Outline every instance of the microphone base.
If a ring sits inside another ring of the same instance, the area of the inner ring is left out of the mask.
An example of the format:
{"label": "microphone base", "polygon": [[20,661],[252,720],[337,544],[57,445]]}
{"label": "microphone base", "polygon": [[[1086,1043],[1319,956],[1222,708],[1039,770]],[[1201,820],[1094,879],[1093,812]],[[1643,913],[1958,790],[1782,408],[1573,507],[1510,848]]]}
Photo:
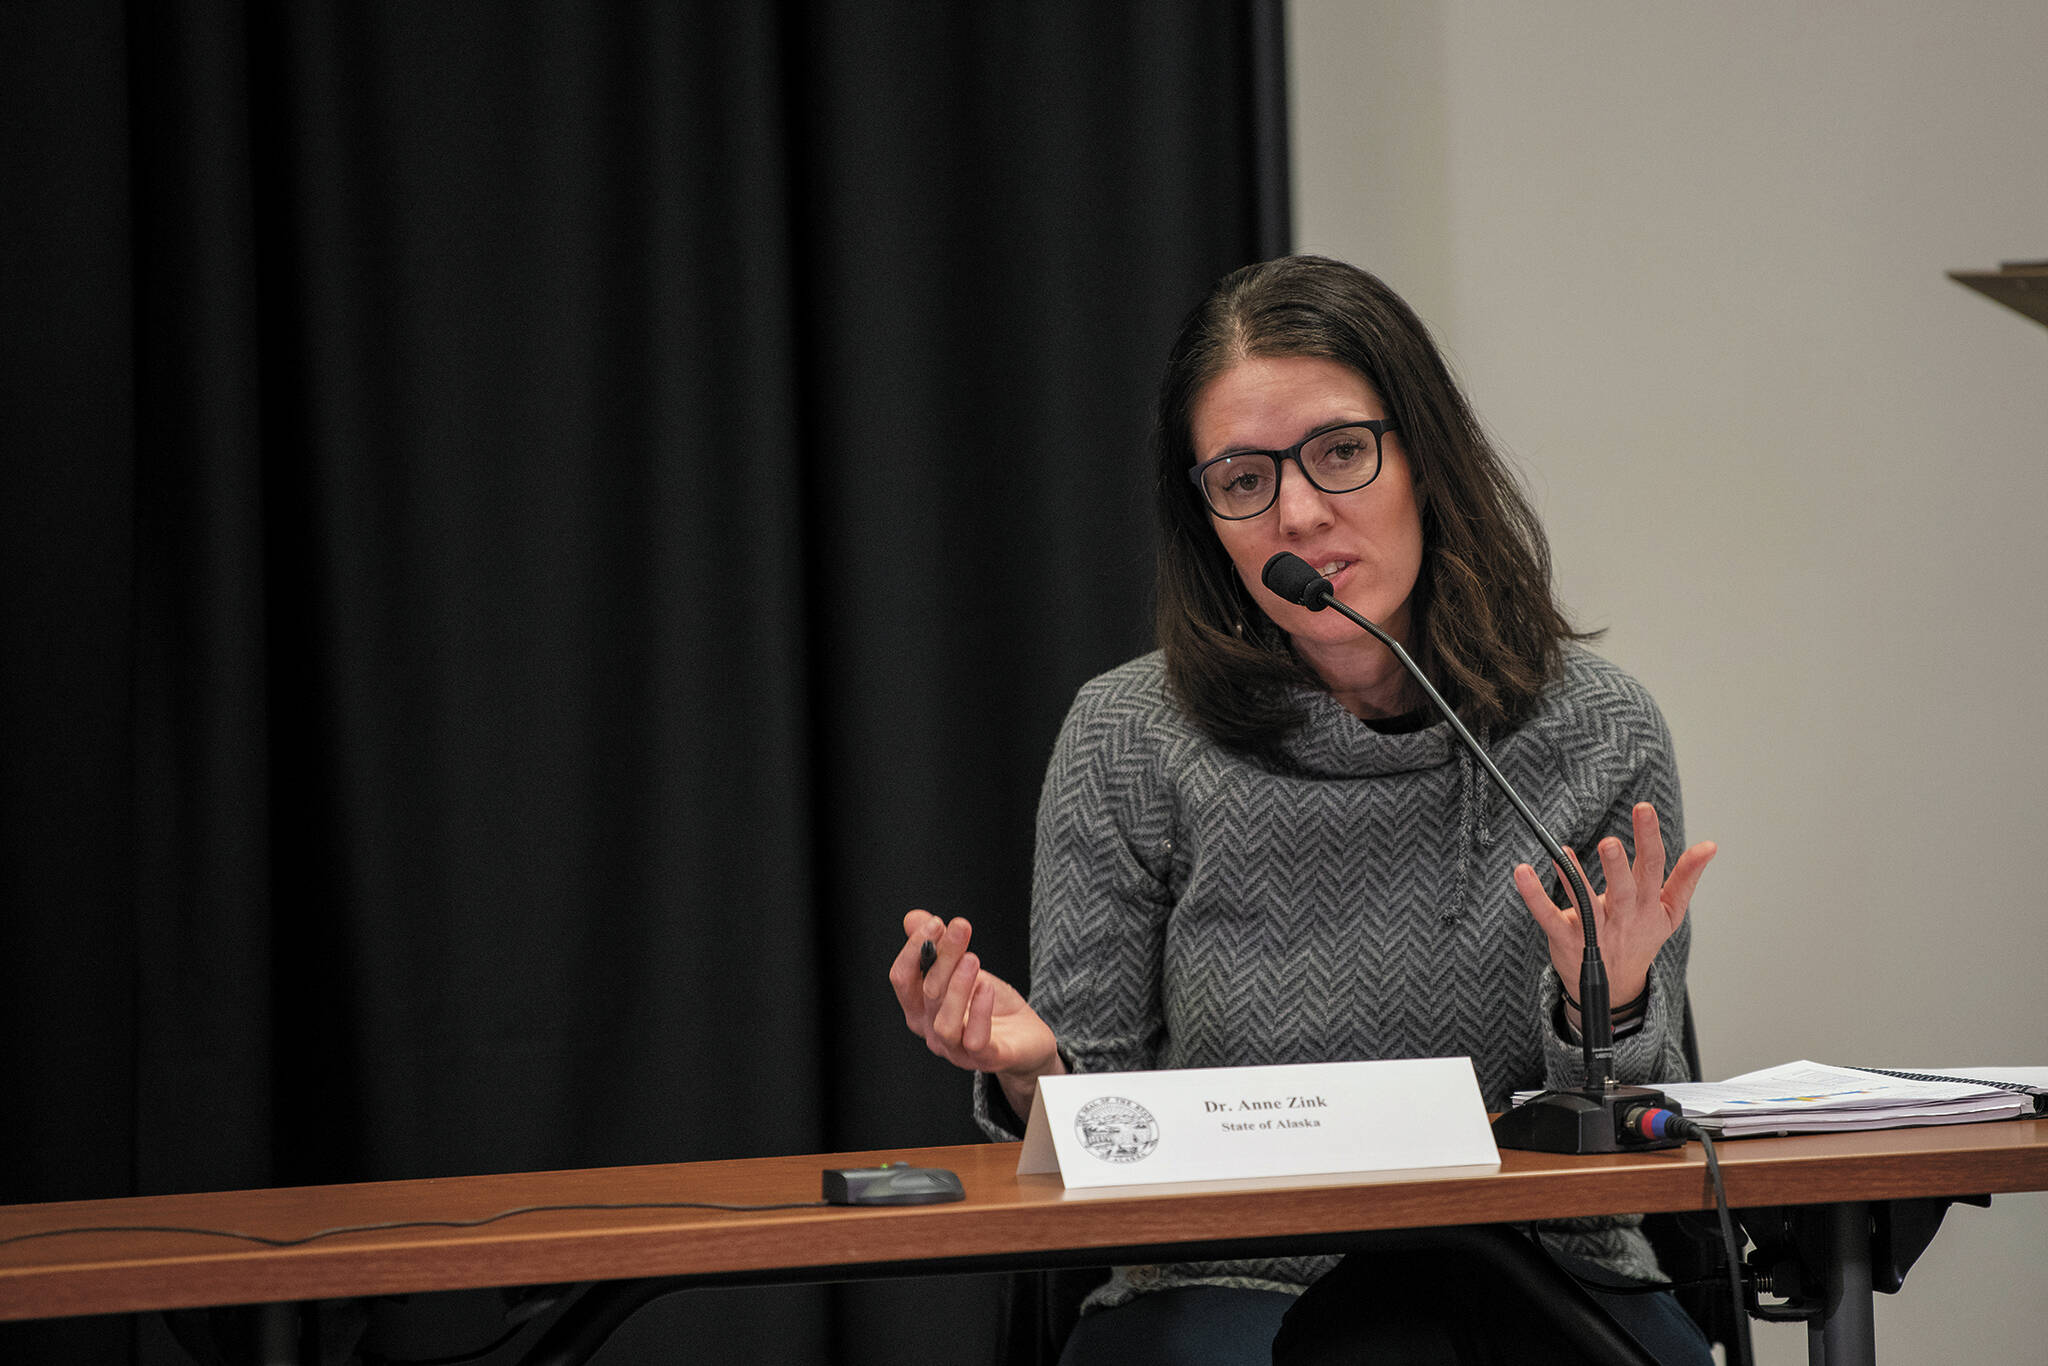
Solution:
{"label": "microphone base", "polygon": [[1542,1093],[1500,1115],[1492,1124],[1493,1139],[1499,1148],[1562,1154],[1597,1154],[1646,1151],[1684,1146],[1680,1138],[1653,1139],[1624,1132],[1622,1122],[1625,1111],[1638,1105],[1677,1110],[1658,1090],[1643,1087],[1619,1086],[1599,1091],[1555,1091]]}

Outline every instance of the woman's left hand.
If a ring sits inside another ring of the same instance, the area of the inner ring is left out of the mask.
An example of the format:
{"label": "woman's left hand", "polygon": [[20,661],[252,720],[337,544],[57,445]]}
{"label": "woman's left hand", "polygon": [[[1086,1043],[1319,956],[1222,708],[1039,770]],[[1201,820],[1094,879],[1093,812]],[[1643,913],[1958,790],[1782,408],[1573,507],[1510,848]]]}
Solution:
{"label": "woman's left hand", "polygon": [[[1632,810],[1635,856],[1632,864],[1620,839],[1608,837],[1597,848],[1607,890],[1593,897],[1597,940],[1608,978],[1611,1005],[1628,1003],[1643,994],[1653,957],[1683,921],[1701,876],[1717,849],[1711,841],[1693,845],[1679,857],[1668,879],[1664,878],[1665,850],[1655,810],[1649,803],[1638,803]],[[1567,879],[1564,890],[1572,904],[1561,908],[1552,902],[1530,864],[1514,869],[1514,885],[1548,940],[1551,959],[1569,997],[1582,1000],[1578,984],[1584,948],[1580,912]]]}

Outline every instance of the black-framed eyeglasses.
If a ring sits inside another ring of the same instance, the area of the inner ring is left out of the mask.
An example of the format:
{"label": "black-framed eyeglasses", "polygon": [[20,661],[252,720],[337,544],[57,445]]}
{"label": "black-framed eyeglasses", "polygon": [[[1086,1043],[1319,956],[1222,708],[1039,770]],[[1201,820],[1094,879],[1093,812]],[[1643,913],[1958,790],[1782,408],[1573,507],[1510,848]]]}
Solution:
{"label": "black-framed eyeglasses", "polygon": [[1212,513],[1222,520],[1241,520],[1259,516],[1277,501],[1282,462],[1293,460],[1312,486],[1327,494],[1349,493],[1374,481],[1381,469],[1381,442],[1385,433],[1399,430],[1395,420],[1382,419],[1335,425],[1313,433],[1286,451],[1237,451],[1198,464],[1189,470],[1189,478],[1201,491]]}

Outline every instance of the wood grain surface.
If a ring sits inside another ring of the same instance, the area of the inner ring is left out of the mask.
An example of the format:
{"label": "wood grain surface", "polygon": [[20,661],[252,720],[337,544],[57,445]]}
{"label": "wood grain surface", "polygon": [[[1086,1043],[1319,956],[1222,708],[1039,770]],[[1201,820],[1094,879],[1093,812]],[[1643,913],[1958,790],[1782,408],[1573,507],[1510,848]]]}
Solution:
{"label": "wood grain surface", "polygon": [[[1503,1152],[1500,1167],[1067,1192],[1053,1176],[1015,1176],[1015,1143],[148,1197],[0,1207],[0,1320],[651,1276],[702,1275],[766,1280],[987,1269],[1050,1254],[1143,1250],[1165,1256],[1177,1245],[1598,1214],[1713,1208],[1701,1148],[1591,1158]],[[1720,1147],[1730,1200],[1736,1207],[2048,1189],[2048,1119],[1730,1142]],[[684,1201],[748,1204],[818,1200],[822,1168],[877,1165],[892,1160],[956,1170],[968,1195],[961,1203],[899,1208],[828,1207],[745,1213],[693,1209],[575,1210],[518,1214],[473,1228],[417,1227],[341,1234],[289,1249],[185,1232],[47,1232],[108,1226],[206,1228],[292,1239],[335,1227],[415,1220],[474,1220],[524,1206]]]}

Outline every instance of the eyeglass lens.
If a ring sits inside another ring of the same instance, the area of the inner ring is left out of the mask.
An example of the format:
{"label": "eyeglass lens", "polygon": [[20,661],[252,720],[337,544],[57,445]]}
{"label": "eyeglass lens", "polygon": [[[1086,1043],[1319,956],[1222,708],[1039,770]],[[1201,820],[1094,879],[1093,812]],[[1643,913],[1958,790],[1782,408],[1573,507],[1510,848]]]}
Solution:
{"label": "eyeglass lens", "polygon": [[[1378,475],[1380,460],[1378,436],[1371,428],[1347,425],[1320,434],[1299,448],[1299,465],[1313,486],[1326,493],[1346,493],[1366,486]],[[1276,502],[1282,456],[1261,451],[1222,458],[1204,467],[1201,484],[1209,504],[1220,516],[1241,519],[1259,514]]]}

